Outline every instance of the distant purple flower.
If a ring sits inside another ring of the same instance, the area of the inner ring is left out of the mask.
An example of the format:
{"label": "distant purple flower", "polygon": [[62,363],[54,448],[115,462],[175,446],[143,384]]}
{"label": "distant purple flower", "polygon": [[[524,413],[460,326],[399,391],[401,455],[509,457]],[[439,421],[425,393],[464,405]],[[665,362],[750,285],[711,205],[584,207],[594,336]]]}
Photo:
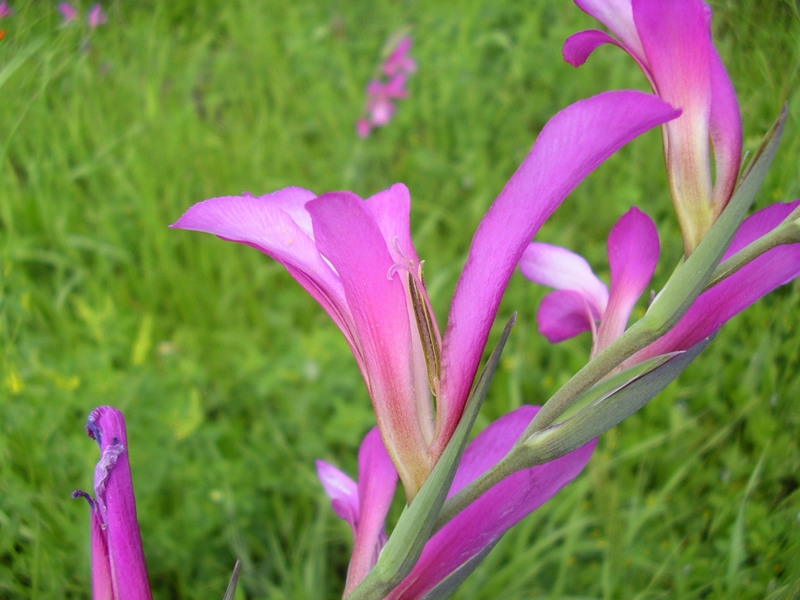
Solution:
{"label": "distant purple flower", "polygon": [[6,0],[2,0],[0,3],[0,18],[4,18],[9,16],[14,12],[8,5]]}
{"label": "distant purple flower", "polygon": [[73,498],[84,497],[89,503],[91,510],[92,585],[94,599],[122,600],[152,600],[136,511],[134,493],[128,457],[128,448],[124,418],[121,412],[109,406],[101,406],[90,413],[86,427],[89,436],[95,440],[100,448],[101,456],[94,473],[94,498],[86,492],[78,491],[72,493]]}
{"label": "distant purple flower", "polygon": [[98,3],[91,7],[88,14],[87,21],[90,29],[94,29],[100,25],[106,23],[107,19],[106,15],[103,13],[101,5]]}
{"label": "distant purple flower", "polygon": [[394,100],[408,97],[408,92],[405,86],[407,75],[399,74],[394,76],[386,83],[376,79],[369,82],[366,89],[367,95],[366,109],[367,117],[360,119],[356,126],[360,137],[366,137],[373,127],[379,127],[388,124],[396,111]]}
{"label": "distant purple flower", "polygon": [[416,62],[408,55],[412,42],[410,36],[405,36],[400,41],[392,53],[382,65],[382,70],[387,76],[392,77],[399,74],[411,74],[415,72],[417,67]]}
{"label": "distant purple flower", "polygon": [[357,122],[356,127],[357,134],[361,137],[367,137],[373,128],[384,126],[390,122],[396,110],[395,100],[407,98],[409,91],[405,88],[408,75],[416,71],[416,63],[407,55],[411,45],[411,38],[407,36],[402,38],[393,51],[381,66],[381,71],[389,78],[387,82],[383,78],[370,80],[366,88],[367,99],[365,105],[366,116],[362,116]]}
{"label": "distant purple flower", "polygon": [[[87,14],[87,23],[90,29],[94,29],[107,22],[107,18],[101,6],[98,2],[92,6]],[[68,2],[60,2],[57,7],[62,16],[63,20],[62,24],[67,24],[80,19],[80,11]]]}
{"label": "distant purple flower", "polygon": [[62,16],[63,20],[63,24],[67,24],[73,21],[78,19],[79,15],[78,11],[75,7],[70,4],[66,2],[59,3],[57,8]]}

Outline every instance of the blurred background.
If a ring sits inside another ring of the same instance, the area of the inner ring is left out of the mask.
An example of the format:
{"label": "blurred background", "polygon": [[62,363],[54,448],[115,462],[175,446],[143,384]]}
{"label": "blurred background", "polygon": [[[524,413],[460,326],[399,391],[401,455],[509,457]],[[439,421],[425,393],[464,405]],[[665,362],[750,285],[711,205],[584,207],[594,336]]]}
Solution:
{"label": "blurred background", "polygon": [[[616,47],[601,47],[579,71],[561,61],[561,44],[569,34],[596,24],[568,0],[443,2],[135,0],[103,3],[108,22],[90,30],[84,17],[90,4],[76,5],[82,17],[64,25],[54,2],[17,0],[0,23],[0,424],[0,598],[89,598],[89,510],[69,496],[74,489],[90,490],[99,450],[83,429],[89,411],[107,403],[124,411],[145,552],[156,598],[221,598],[236,558],[243,562],[238,598],[336,598],[341,594],[351,544],[349,528],[334,515],[315,475],[313,459],[324,458],[355,476],[357,445],[374,420],[368,396],[346,342],[326,315],[276,263],[254,250],[202,234],[167,229],[192,203],[218,195],[267,193],[291,184],[322,192],[349,188],[364,198],[402,180],[412,193],[412,232],[442,329],[458,274],[479,219],[526,154],[545,121],[570,102],[612,88],[648,88],[632,60]],[[800,594],[800,348],[796,331],[800,286],[795,281],[730,322],[694,365],[643,410],[604,436],[584,474],[509,533],[460,591],[457,598],[792,598]],[[756,205],[800,197],[800,97],[800,22],[797,3],[781,0],[713,0],[715,41],[739,95],[747,150],[754,150],[784,103],[790,101],[785,139]],[[621,150],[574,192],[536,238],[579,250],[606,277],[605,236],[618,217],[635,203],[657,220],[663,250],[654,285],[662,286],[683,250],[665,182],[660,133],[654,130]],[[520,312],[476,429],[523,403],[542,403],[586,362],[591,342],[586,336],[552,347],[536,332],[535,311],[545,290],[514,276],[497,321]],[[409,25],[418,68],[392,122],[362,141],[354,132],[385,39]]]}

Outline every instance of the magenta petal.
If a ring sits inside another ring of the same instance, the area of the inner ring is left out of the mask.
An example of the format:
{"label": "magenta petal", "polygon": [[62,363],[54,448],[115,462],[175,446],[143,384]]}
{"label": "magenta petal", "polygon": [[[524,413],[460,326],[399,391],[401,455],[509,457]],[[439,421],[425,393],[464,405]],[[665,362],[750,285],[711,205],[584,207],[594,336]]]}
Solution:
{"label": "magenta petal", "polygon": [[[97,539],[99,535],[104,537],[106,556],[102,561],[103,548],[93,549],[93,569],[98,568],[103,579],[105,571],[110,572],[115,598],[124,598],[132,600],[149,600],[151,596],[141,538],[136,513],[135,501],[128,457],[128,449],[124,419],[121,412],[111,407],[102,406],[91,412],[87,426],[90,437],[95,439],[101,449],[101,458],[95,470],[95,493],[97,517],[93,513],[92,538]],[[101,521],[98,533],[96,519]]]}
{"label": "magenta petal", "polygon": [[394,496],[398,474],[384,446],[378,428],[373,428],[364,439],[359,450],[359,462],[358,495],[360,499],[360,511],[353,552],[348,570],[345,596],[359,584],[377,562],[380,552],[387,540],[384,525],[386,517]]}
{"label": "magenta petal", "polygon": [[715,219],[711,203],[712,184],[709,162],[709,129],[712,93],[711,82],[711,59],[715,52],[711,39],[708,8],[699,0],[679,0],[668,2],[650,2],[646,0],[633,0],[633,13],[657,93],[664,100],[683,110],[681,117],[668,124],[665,129],[665,150],[669,179],[676,210],[689,253],[695,247]]}
{"label": "magenta petal", "polygon": [[78,18],[79,14],[76,8],[70,4],[66,2],[60,2],[57,7],[58,10],[62,16],[64,24],[68,23]]}
{"label": "magenta petal", "polygon": [[710,66],[712,94],[710,118],[710,134],[713,147],[715,163],[715,180],[712,201],[717,214],[721,213],[731,196],[737,179],[741,161],[742,141],[742,125],[738,102],[732,83],[716,50],[712,48]]}
{"label": "magenta petal", "polygon": [[[496,542],[511,527],[544,503],[579,473],[587,463],[596,443],[590,443],[552,462],[515,473],[502,481],[480,497],[428,541],[419,560],[411,572],[386,598],[407,600],[420,598],[457,568],[479,553],[484,548]],[[492,423],[471,442],[465,452],[450,491],[451,496],[499,461],[505,455],[536,413],[539,407],[523,406]]]}
{"label": "magenta petal", "polygon": [[438,401],[445,404],[445,417],[434,450],[437,455],[442,451],[460,417],[503,293],[516,265],[536,231],[578,183],[608,157],[626,143],[645,131],[677,116],[679,112],[652,95],[631,91],[605,92],[561,110],[545,125],[531,151],[490,208],[474,236],[466,264],[459,280],[452,303],[442,349],[442,392]]}
{"label": "magenta petal", "polygon": [[[389,230],[390,224],[384,221],[379,225],[372,212],[396,199],[405,210],[394,214],[399,243],[408,239],[407,191],[404,186],[395,186],[373,203],[363,201],[354,194],[347,192],[325,194],[305,205],[312,218],[317,246],[339,275],[364,363],[367,383],[384,441],[412,498],[430,470],[426,439],[432,432],[422,429],[433,425],[432,415],[419,412],[423,406],[429,406],[427,385],[419,390],[419,378],[414,366],[425,364],[417,359],[422,350],[413,345],[405,282],[409,273],[396,269],[397,264],[388,247],[394,240],[384,238],[383,230]],[[417,398],[424,394],[424,402]]]}
{"label": "magenta petal", "polygon": [[562,55],[565,61],[575,67],[583,65],[594,50],[601,45],[609,43],[624,48],[616,39],[604,32],[597,30],[585,30],[572,35],[566,40],[562,48]]}
{"label": "magenta petal", "polygon": [[547,294],[543,299],[537,311],[537,322],[539,331],[551,343],[557,343],[576,336],[586,331],[595,332],[597,318],[593,317],[592,310],[587,301],[587,297],[579,292],[571,290],[559,290]]}
{"label": "magenta petal", "polygon": [[578,292],[585,296],[587,305],[591,308],[591,316],[596,320],[600,320],[605,311],[608,300],[608,288],[597,278],[589,265],[583,257],[567,249],[544,243],[532,242],[525,250],[519,263],[521,273],[529,280],[559,290],[570,290]]}
{"label": "magenta petal", "polygon": [[660,252],[660,248],[657,230],[651,218],[634,206],[618,220],[610,232],[607,245],[609,262],[611,272],[610,299],[599,330],[594,352],[599,352],[623,333],[635,304],[648,285],[656,268]]}
{"label": "magenta petal", "polygon": [[[732,317],[774,289],[800,276],[800,244],[791,244],[777,247],[767,252],[701,295],[673,329],[664,336],[634,356],[628,363],[632,364],[663,353],[687,349],[714,332]],[[743,222],[726,253],[725,258],[776,227],[800,204],[798,200],[791,203],[776,203],[756,212]]]}
{"label": "magenta petal", "polygon": [[313,192],[295,187],[290,187],[259,197],[247,195],[214,198],[193,205],[171,227],[214,234],[225,240],[244,243],[255,248],[279,261],[310,295],[315,298],[341,329],[353,351],[363,372],[363,364],[360,360],[341,283],[338,276],[320,254],[314,241],[310,217],[305,208],[305,203],[314,198]]}
{"label": "magenta petal", "polygon": [[631,0],[575,0],[579,8],[606,26],[620,41],[623,47],[641,64],[644,59],[644,53],[634,21]]}
{"label": "magenta petal", "polygon": [[348,523],[355,534],[358,521],[359,509],[359,498],[357,484],[346,474],[334,466],[322,460],[317,460],[316,464],[318,477],[326,493],[331,500],[331,504],[335,514]]}

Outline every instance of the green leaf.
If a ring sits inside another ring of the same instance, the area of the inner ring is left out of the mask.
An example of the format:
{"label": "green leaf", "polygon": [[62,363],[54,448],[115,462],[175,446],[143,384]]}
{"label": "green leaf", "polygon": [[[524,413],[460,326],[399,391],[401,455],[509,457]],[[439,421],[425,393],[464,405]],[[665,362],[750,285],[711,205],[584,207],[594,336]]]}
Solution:
{"label": "green leaf", "polygon": [[399,584],[415,565],[433,531],[434,524],[440,512],[450,488],[473,425],[486,394],[511,329],[515,322],[515,314],[507,324],[498,343],[483,370],[473,386],[461,419],[445,450],[411,505],[405,508],[392,535],[381,552],[378,562],[357,588],[348,596],[348,600],[381,599]]}
{"label": "green leaf", "polygon": [[233,572],[225,593],[222,600],[233,600],[235,595],[238,579],[240,567],[240,560],[237,559],[234,567]]}
{"label": "green leaf", "polygon": [[[535,433],[522,443],[528,458],[523,468],[552,461],[576,449],[610,429],[641,408],[677,377],[708,344],[711,338],[707,338],[684,352],[668,355],[659,365],[657,359],[623,385],[601,383],[586,392],[590,403],[570,418]],[[620,379],[628,378],[630,369],[619,374]]]}

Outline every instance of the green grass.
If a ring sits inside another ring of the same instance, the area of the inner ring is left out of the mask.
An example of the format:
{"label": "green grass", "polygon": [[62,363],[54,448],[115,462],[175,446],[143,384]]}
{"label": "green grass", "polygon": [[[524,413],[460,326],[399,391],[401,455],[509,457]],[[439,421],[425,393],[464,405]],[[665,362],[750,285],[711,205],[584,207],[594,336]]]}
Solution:
{"label": "green grass", "polygon": [[[403,180],[413,193],[412,229],[441,326],[474,229],[549,117],[571,102],[606,89],[645,86],[644,78],[622,51],[604,47],[579,71],[562,62],[559,49],[564,37],[593,23],[570,2],[392,2],[117,1],[107,6],[110,21],[87,38],[81,27],[61,28],[54,4],[18,0],[0,46],[0,362],[0,598],[87,598],[90,593],[88,507],[69,498],[74,488],[89,489],[98,449],[82,430],[89,410],[107,402],[125,411],[144,545],[156,598],[220,598],[237,556],[243,560],[240,598],[332,598],[341,593],[350,545],[348,528],[335,517],[315,477],[312,460],[324,457],[354,474],[356,448],[374,418],[357,368],[338,330],[280,267],[253,250],[198,234],[166,229],[192,203],[215,195],[268,192],[292,184],[320,192],[350,188],[364,197]],[[796,332],[800,285],[783,287],[729,324],[695,364],[648,407],[605,435],[584,474],[512,531],[463,587],[458,598],[790,598],[800,596],[800,346]],[[747,149],[753,150],[784,102],[793,101],[780,155],[756,204],[800,197],[800,76],[800,23],[795,5],[779,0],[714,1],[716,41],[739,94]],[[663,284],[682,248],[667,194],[658,132],[651,132],[619,152],[575,191],[538,237],[577,249],[602,271],[608,228],[633,203],[656,218],[664,249],[656,283]],[[590,346],[586,337],[551,348],[536,331],[534,313],[544,291],[515,276],[502,306],[500,322],[516,309],[520,315],[477,427],[522,403],[541,403],[584,363]],[[418,71],[393,123],[363,142],[353,134],[366,83],[385,37],[404,24],[412,24]]]}

